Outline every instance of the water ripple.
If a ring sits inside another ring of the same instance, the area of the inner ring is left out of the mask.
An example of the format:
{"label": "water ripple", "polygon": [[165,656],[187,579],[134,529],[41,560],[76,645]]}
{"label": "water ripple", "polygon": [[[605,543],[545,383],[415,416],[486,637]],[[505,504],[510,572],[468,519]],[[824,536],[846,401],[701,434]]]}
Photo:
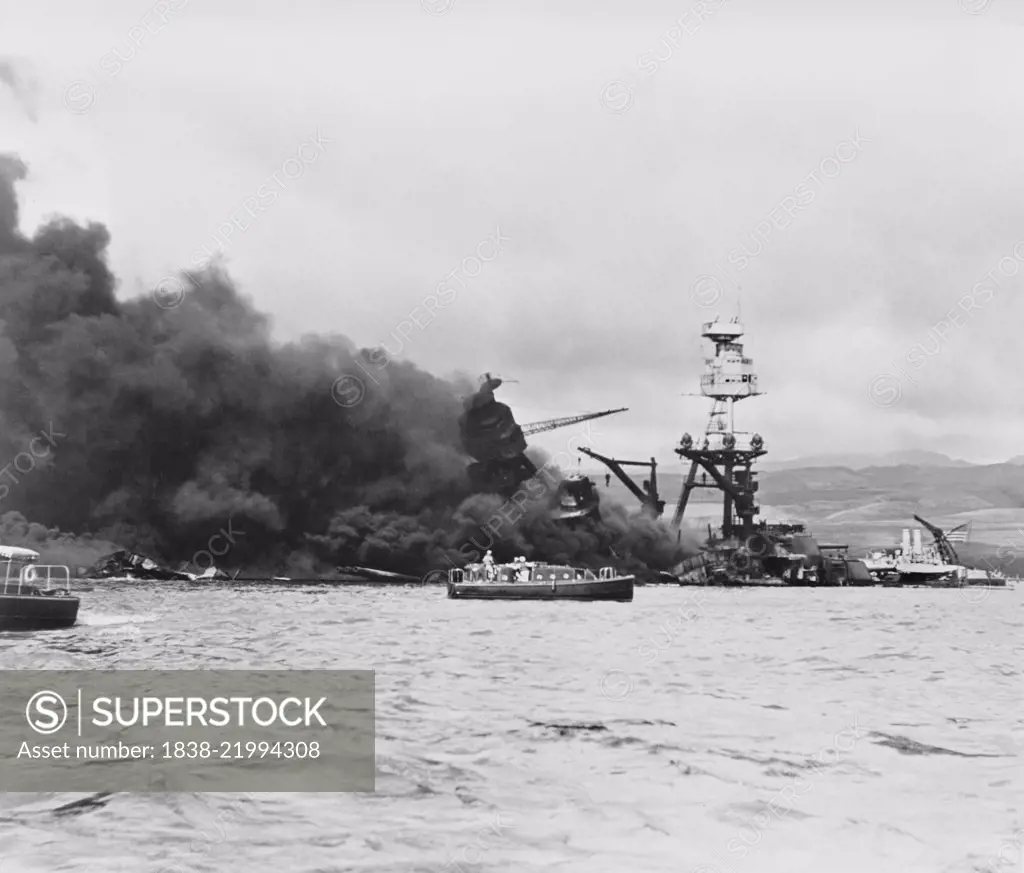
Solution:
{"label": "water ripple", "polygon": [[1018,756],[1022,731],[1019,645],[1024,602],[1019,591],[1001,592],[969,605],[953,591],[856,590],[707,592],[703,601],[678,588],[641,587],[632,605],[447,602],[441,589],[326,588],[313,586],[157,587],[98,582],[84,597],[80,625],[50,634],[0,634],[0,664],[5,668],[361,668],[377,670],[377,790],[374,795],[227,794],[0,795],[0,851],[5,871],[115,871],[181,873],[376,871],[586,871],[766,873],[809,869],[841,873],[993,870],[1022,822]]}

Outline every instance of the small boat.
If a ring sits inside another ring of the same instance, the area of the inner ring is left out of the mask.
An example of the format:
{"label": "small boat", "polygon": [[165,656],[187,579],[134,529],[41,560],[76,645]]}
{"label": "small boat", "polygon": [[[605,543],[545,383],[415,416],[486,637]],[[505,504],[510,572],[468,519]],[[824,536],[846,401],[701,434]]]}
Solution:
{"label": "small boat", "polygon": [[522,558],[508,564],[495,564],[489,551],[482,563],[470,564],[462,569],[451,569],[448,574],[447,590],[449,599],[554,600],[631,602],[633,598],[634,575],[620,575],[611,567],[602,568],[596,576],[591,570],[539,562],[529,562]]}
{"label": "small boat", "polygon": [[0,562],[5,568],[5,578],[0,594],[0,631],[28,631],[71,627],[76,623],[80,600],[70,594],[70,574],[67,565],[38,565],[39,553],[29,549],[0,546]]}
{"label": "small boat", "polygon": [[993,587],[998,587],[1007,588],[1010,580],[1004,572],[995,569],[967,568],[965,582],[965,586]]}

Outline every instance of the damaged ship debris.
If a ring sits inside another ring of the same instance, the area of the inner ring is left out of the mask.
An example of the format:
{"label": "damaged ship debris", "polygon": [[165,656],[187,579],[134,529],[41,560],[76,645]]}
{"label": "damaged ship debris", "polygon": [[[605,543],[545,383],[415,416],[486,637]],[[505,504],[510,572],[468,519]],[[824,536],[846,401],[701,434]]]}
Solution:
{"label": "damaged ship debris", "polygon": [[[464,412],[459,421],[460,433],[464,449],[474,460],[467,470],[473,490],[510,496],[522,483],[538,473],[536,466],[525,454],[527,447],[526,437],[532,435],[626,411],[621,408],[539,421],[519,426],[509,406],[495,399],[494,391],[503,384],[503,379],[484,373],[479,390],[464,401]],[[596,493],[587,477],[571,476],[565,480],[556,498],[558,506],[556,517],[567,519],[587,517],[599,518]]]}
{"label": "damaged ship debris", "polygon": [[89,578],[127,578],[166,581],[171,580],[190,581],[193,576],[182,571],[175,571],[160,565],[150,558],[124,550],[120,550],[100,560],[87,571]]}
{"label": "damaged ship debris", "polygon": [[524,481],[537,473],[537,468],[525,455],[527,444],[522,428],[517,423],[509,406],[496,400],[493,393],[504,381],[487,373],[482,377],[480,389],[464,401],[465,410],[459,421],[460,433],[465,450],[474,460],[467,470],[473,490],[510,495]]}
{"label": "damaged ship debris", "polygon": [[184,570],[176,571],[159,564],[151,558],[125,550],[120,550],[103,558],[86,571],[87,578],[105,578],[166,581],[194,581],[200,579],[225,579],[229,577],[223,571],[210,567],[198,574],[188,572]]}

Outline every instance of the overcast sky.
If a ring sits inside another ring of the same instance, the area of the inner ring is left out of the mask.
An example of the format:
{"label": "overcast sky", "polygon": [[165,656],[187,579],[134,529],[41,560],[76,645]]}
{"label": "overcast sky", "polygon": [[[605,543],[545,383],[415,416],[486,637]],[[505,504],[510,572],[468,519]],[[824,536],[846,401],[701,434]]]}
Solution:
{"label": "overcast sky", "polygon": [[[603,454],[668,461],[682,431],[702,432],[708,403],[679,395],[699,390],[701,322],[741,311],[765,396],[740,405],[737,421],[761,432],[773,459],[830,451],[929,448],[974,460],[996,460],[1024,452],[1024,376],[1019,339],[1024,272],[1015,276],[1014,246],[1024,263],[1024,45],[1024,0],[922,0],[918,2],[660,2],[425,0],[254,2],[109,0],[93,5],[3,2],[0,56],[0,151],[16,151],[32,168],[22,188],[26,232],[54,211],[104,221],[113,233],[112,260],[124,296],[139,293],[184,266],[236,216],[224,257],[239,286],[272,316],[281,340],[312,332],[342,332],[364,345],[400,343],[391,334],[450,275],[457,297],[406,329],[403,355],[436,374],[493,372],[519,381],[500,392],[522,422],[622,405],[632,411],[601,423],[593,444]],[[264,211],[247,214],[242,205],[264,185],[278,195]],[[555,431],[539,443],[557,451],[567,438]]]}

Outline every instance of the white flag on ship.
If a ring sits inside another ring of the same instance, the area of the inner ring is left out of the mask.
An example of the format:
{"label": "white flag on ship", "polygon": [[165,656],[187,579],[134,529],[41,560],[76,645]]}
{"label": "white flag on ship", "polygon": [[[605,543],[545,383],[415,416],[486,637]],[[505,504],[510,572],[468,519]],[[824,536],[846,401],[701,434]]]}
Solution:
{"label": "white flag on ship", "polygon": [[973,521],[967,523],[954,528],[947,532],[945,536],[946,540],[951,543],[967,543],[969,538],[971,528]]}

